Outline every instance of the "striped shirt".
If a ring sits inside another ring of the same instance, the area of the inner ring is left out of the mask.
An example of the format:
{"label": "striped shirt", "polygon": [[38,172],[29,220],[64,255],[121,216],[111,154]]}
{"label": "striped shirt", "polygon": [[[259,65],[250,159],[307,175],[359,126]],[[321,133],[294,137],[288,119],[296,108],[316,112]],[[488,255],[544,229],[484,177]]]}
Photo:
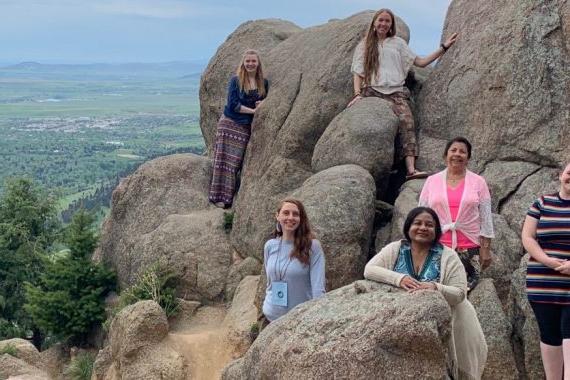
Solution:
{"label": "striped shirt", "polygon": [[[558,193],[542,196],[534,202],[528,211],[528,215],[538,220],[536,235],[537,242],[546,254],[551,257],[570,260],[570,200],[561,199]],[[570,276],[562,274],[542,264],[531,257],[528,264],[526,281],[528,300],[535,302],[562,304],[570,304]]]}

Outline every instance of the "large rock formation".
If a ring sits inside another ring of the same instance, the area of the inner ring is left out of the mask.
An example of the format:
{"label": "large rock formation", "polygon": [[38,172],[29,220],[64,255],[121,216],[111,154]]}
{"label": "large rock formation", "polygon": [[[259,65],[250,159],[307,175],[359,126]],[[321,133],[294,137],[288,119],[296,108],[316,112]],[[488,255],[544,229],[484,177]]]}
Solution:
{"label": "large rock formation", "polygon": [[50,380],[50,378],[45,371],[43,371],[35,366],[23,360],[8,354],[0,355],[0,379],[21,380]]}
{"label": "large rock formation", "polygon": [[350,283],[356,279],[361,278],[368,257],[374,210],[375,189],[373,179],[367,171],[356,165],[344,165],[333,167],[318,173],[311,177],[297,190],[292,195],[302,201],[306,207],[309,218],[322,244],[326,257],[326,267],[327,289],[334,289]]}
{"label": "large rock formation", "polygon": [[[252,127],[253,132],[246,155],[242,185],[235,203],[236,215],[231,236],[234,247],[244,256],[259,255],[271,229],[277,201],[285,196],[295,192],[315,172],[328,168],[333,165],[324,165],[325,157],[336,143],[329,138],[325,139],[315,158],[315,168],[312,167],[313,152],[317,143],[332,120],[344,109],[350,98],[351,86],[350,66],[354,49],[371,19],[372,13],[365,12],[343,20],[337,20],[296,33],[272,49],[265,57],[266,67],[272,86],[268,97],[256,115]],[[345,147],[346,159],[335,161],[335,165],[357,163],[377,174],[382,171],[392,162],[368,163],[349,159],[348,147]],[[323,208],[332,194],[328,193],[321,203]],[[401,32],[407,35],[407,27],[401,22]],[[355,213],[361,215],[367,214],[364,209],[356,209]],[[390,133],[379,129],[378,134],[383,137]],[[377,137],[367,141],[371,148]],[[212,61],[222,59],[216,55]]]}
{"label": "large rock formation", "polygon": [[397,132],[399,119],[392,111],[388,101],[377,98],[366,98],[345,110],[333,119],[317,143],[312,158],[312,169],[318,172],[331,167],[346,164],[353,164],[361,166],[372,174],[382,193],[386,190],[388,184],[386,180],[392,168],[394,155],[394,142]]}
{"label": "large rock formation", "polygon": [[459,40],[441,60],[422,88],[419,101],[419,118],[422,134],[445,140],[456,135],[464,135],[470,138],[474,146],[475,167],[480,170],[488,163],[499,160],[532,162],[542,165],[554,165],[568,159],[568,147],[570,143],[570,78],[567,74],[570,70],[570,18],[570,4],[565,0],[544,1],[534,0],[523,2],[513,0],[497,2],[475,2],[467,0],[454,0],[449,7],[443,32],[444,36],[460,31]]}
{"label": "large rock formation", "polygon": [[250,345],[252,340],[252,329],[257,328],[258,310],[255,304],[256,294],[261,276],[256,276],[246,276],[240,283],[236,291],[230,308],[223,322],[228,331],[228,340],[235,348],[236,352],[242,355],[246,352]]}
{"label": "large rock formation", "polygon": [[488,279],[483,279],[477,287],[470,293],[469,298],[476,311],[484,333],[488,347],[488,355],[483,375],[483,379],[501,379],[506,380],[510,379],[515,380],[519,378],[519,374],[517,369],[512,346],[510,340],[512,331],[512,327],[504,312],[492,280]]}
{"label": "large rock formation", "polygon": [[42,380],[49,380],[50,378],[46,370],[40,354],[33,344],[23,339],[16,338],[7,340],[0,341],[0,351],[13,351],[14,356],[8,353],[4,353],[0,355],[0,379],[15,379]]}
{"label": "large rock formation", "polygon": [[528,177],[514,190],[512,195],[500,206],[500,211],[513,230],[520,234],[526,213],[531,205],[541,194],[552,193],[558,190],[560,185],[558,179],[558,170],[550,168],[543,168]]}
{"label": "large rock formation", "polygon": [[181,280],[180,293],[184,298],[213,300],[221,298],[231,261],[231,249],[227,235],[223,229],[223,211],[208,204],[207,194],[211,169],[208,158],[189,154],[163,157],[149,162],[141,166],[133,175],[122,181],[113,193],[111,214],[104,224],[100,247],[95,256],[111,264],[117,272],[119,281],[122,287],[132,284],[143,269],[160,260],[169,266]]}
{"label": "large rock formation", "polygon": [[141,301],[124,309],[114,318],[110,328],[110,345],[98,355],[95,367],[95,377],[99,380],[113,380],[117,378],[127,380],[149,380],[162,379],[183,380],[187,379],[187,365],[181,355],[175,351],[165,342],[168,332],[168,323],[165,313],[155,301]]}
{"label": "large rock formation", "polygon": [[527,379],[544,379],[544,373],[540,351],[540,336],[538,326],[532,309],[526,295],[526,270],[528,259],[528,254],[521,260],[520,267],[513,273],[512,282],[507,311],[513,327],[513,335],[512,340],[515,351],[518,355],[516,356],[519,373],[524,374]]}
{"label": "large rock formation", "polygon": [[239,26],[218,49],[214,58],[210,61],[201,78],[200,89],[200,125],[206,146],[210,152],[215,138],[216,125],[227,99],[227,86],[230,78],[236,71],[237,67],[241,60],[243,52],[247,49],[255,49],[260,53],[263,66],[265,66],[265,58],[269,51],[292,35],[303,29],[288,21],[276,19],[266,19],[268,20],[249,21]]}
{"label": "large rock formation", "polygon": [[[106,222],[98,257],[117,268],[121,285],[129,285],[141,269],[163,256],[182,278],[181,294],[186,298],[210,300],[231,299],[241,278],[259,271],[263,245],[273,228],[277,201],[291,195],[302,199],[326,253],[328,289],[338,288],[360,278],[372,245],[372,233],[378,231],[376,250],[388,241],[401,238],[402,222],[410,209],[416,207],[423,180],[409,181],[400,189],[391,175],[395,118],[384,101],[368,99],[345,111],[352,92],[350,65],[353,52],[373,14],[366,12],[303,30],[284,20],[260,20],[241,25],[219,49],[204,74],[201,85],[201,126],[208,149],[212,144],[217,120],[225,100],[227,82],[246,46],[260,49],[265,71],[271,82],[270,94],[254,118],[251,140],[245,158],[241,187],[234,204],[235,215],[230,240],[221,228],[223,211],[209,207],[206,197],[211,167],[208,159],[184,154],[147,162],[114,192],[111,218]],[[442,153],[447,139],[464,134],[474,145],[470,169],[484,175],[492,192],[496,238],[491,245],[496,262],[482,274],[485,278],[472,296],[489,343],[490,359],[485,378],[514,378],[513,354],[521,378],[542,378],[536,322],[524,294],[524,258],[515,273],[522,251],[519,235],[526,211],[536,196],[557,189],[556,166],[568,159],[570,104],[569,53],[570,4],[566,0],[481,2],[454,0],[450,6],[443,35],[461,30],[460,38],[429,75],[420,71],[421,84],[413,88],[415,112],[420,134],[420,168],[433,171],[443,168]],[[268,326],[244,357],[227,368],[224,378],[300,378],[347,377],[377,378],[378,372],[392,378],[441,378],[445,376],[446,344],[449,333],[449,307],[438,294],[427,292],[411,296],[380,285],[357,281],[318,300],[301,305],[285,317]],[[374,227],[375,201],[394,201],[393,216],[379,215]],[[265,281],[262,274],[254,303],[262,302]],[[114,350],[107,355],[117,364],[125,357]],[[231,265],[233,250],[246,260]],[[404,23],[398,20],[401,32],[409,35]],[[501,304],[508,306],[508,315],[501,314]],[[156,375],[150,359],[148,371]]]}
{"label": "large rock formation", "polygon": [[222,379],[317,379],[349,378],[362,379],[384,378],[389,379],[442,379],[446,376],[447,344],[451,330],[451,309],[440,293],[430,291],[411,294],[383,285],[367,281],[359,281],[336,290],[317,300],[300,305],[283,317],[272,323],[263,331],[243,358],[237,360],[226,367]]}

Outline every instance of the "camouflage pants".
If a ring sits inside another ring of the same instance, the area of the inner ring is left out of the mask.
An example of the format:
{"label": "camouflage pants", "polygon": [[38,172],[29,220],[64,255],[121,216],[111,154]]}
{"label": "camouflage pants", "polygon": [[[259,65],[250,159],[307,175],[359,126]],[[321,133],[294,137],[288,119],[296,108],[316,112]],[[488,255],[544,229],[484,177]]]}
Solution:
{"label": "camouflage pants", "polygon": [[464,249],[456,249],[456,253],[457,252],[465,269],[466,275],[467,275],[468,291],[473,290],[477,285],[479,281],[481,268],[479,257],[479,247],[474,248]]}
{"label": "camouflage pants", "polygon": [[366,97],[378,97],[392,103],[392,110],[399,119],[398,136],[399,134],[399,146],[397,147],[399,158],[402,159],[408,156],[418,157],[420,155],[416,138],[416,133],[414,119],[410,108],[409,101],[410,93],[408,89],[404,87],[404,91],[390,94],[384,94],[377,91],[370,87],[364,87],[361,93],[361,96]]}

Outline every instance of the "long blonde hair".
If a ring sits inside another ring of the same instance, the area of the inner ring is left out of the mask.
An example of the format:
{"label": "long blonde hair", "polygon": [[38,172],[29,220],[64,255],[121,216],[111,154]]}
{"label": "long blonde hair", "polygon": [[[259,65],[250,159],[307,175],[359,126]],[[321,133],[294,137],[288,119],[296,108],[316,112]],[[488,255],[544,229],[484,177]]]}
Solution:
{"label": "long blonde hair", "polygon": [[255,55],[258,61],[258,65],[255,76],[256,85],[258,93],[261,97],[265,97],[266,93],[265,84],[263,73],[261,60],[259,54],[256,50],[251,49],[247,49],[244,53],[242,57],[241,61],[236,71],[236,74],[238,79],[240,91],[248,92],[254,90],[247,79],[247,72],[244,65],[245,59],[247,55]]}
{"label": "long blonde hair", "polygon": [[392,24],[390,29],[387,34],[387,37],[392,37],[396,35],[396,20],[393,13],[390,9],[384,8],[379,10],[375,13],[365,36],[364,59],[364,81],[365,85],[369,85],[372,83],[372,79],[377,75],[380,65],[378,47],[378,39],[375,28],[375,22],[379,15],[384,12],[388,13],[392,19]]}

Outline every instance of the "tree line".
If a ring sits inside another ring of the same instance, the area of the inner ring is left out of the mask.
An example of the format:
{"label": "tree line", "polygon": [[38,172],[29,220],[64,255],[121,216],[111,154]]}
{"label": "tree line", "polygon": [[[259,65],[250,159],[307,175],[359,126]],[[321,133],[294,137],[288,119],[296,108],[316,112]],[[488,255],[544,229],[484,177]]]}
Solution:
{"label": "tree line", "polygon": [[104,297],[116,287],[116,275],[102,265],[91,261],[91,256],[97,243],[97,236],[93,225],[94,217],[83,209],[75,213],[70,224],[64,227],[57,214],[55,198],[51,196],[30,179],[14,178],[6,181],[0,200],[0,340],[16,337],[29,338],[39,349],[48,338],[80,345],[85,343],[91,330],[105,319]]}

